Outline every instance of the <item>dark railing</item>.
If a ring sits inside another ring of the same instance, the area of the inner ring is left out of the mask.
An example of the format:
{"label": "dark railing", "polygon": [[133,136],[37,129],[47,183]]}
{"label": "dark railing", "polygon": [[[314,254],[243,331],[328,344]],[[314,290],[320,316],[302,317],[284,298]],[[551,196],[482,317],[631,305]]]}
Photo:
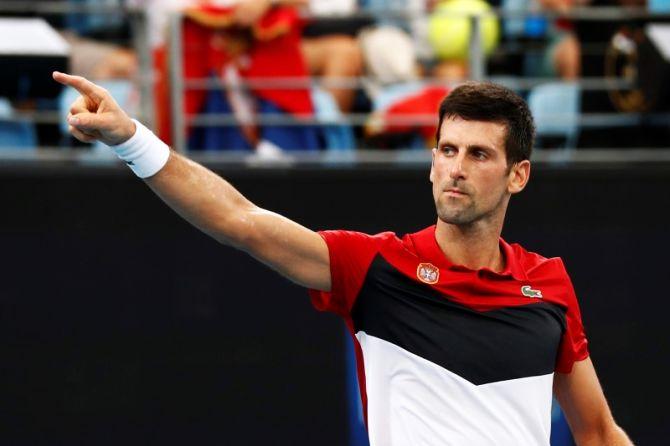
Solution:
{"label": "dark railing", "polygon": [[[187,90],[207,89],[268,87],[286,89],[300,89],[316,85],[327,87],[360,88],[375,80],[367,77],[335,79],[330,78],[290,79],[258,79],[233,84],[211,79],[184,79],[182,72],[182,41],[180,33],[182,16],[177,12],[171,15],[170,52],[170,66],[174,149],[183,153],[189,152],[186,142],[186,126],[233,126],[239,123],[232,114],[214,114],[184,115],[183,110],[183,94]],[[155,121],[153,93],[154,74],[146,14],[143,10],[125,7],[123,2],[113,6],[41,1],[10,1],[0,2],[0,14],[32,13],[38,15],[123,13],[130,21],[134,45],[140,65],[139,75],[133,80],[139,88],[141,98],[138,112],[141,120],[152,126]],[[486,75],[486,61],[478,31],[483,16],[470,16],[474,30],[470,44],[469,70],[471,78],[492,80],[522,91],[544,84],[549,79]],[[655,126],[667,126],[670,121],[670,113],[603,113],[583,112],[576,118],[580,128],[594,128],[648,125]],[[420,151],[378,152],[356,151],[356,154],[291,154],[291,163],[333,162],[339,159],[357,162],[401,162],[422,161],[427,156]],[[564,161],[579,159],[590,160],[596,157],[603,160],[629,162],[634,153],[641,161],[668,160],[670,149],[666,147],[652,150],[626,150],[624,154],[606,148],[585,152],[568,150],[569,154],[558,155],[537,150],[535,155],[538,160],[550,161],[558,159]],[[670,13],[651,13],[644,8],[594,7],[575,9],[569,13],[559,15],[577,21],[627,21],[633,19],[657,19],[661,21],[670,19]],[[297,119],[291,116],[255,115],[253,123],[263,125],[342,125],[363,126],[369,121],[370,115],[363,113],[348,113],[336,118],[321,119],[313,116]],[[86,160],[95,159],[100,155],[62,149],[50,150],[44,147],[37,151],[0,150],[0,161],[50,162],[75,159]],[[602,91],[634,89],[634,84],[630,79],[610,77],[584,77],[574,81],[582,91]],[[61,118],[58,112],[14,112],[12,116],[2,119],[55,125]],[[405,19],[416,17],[418,13],[390,9],[356,12],[355,17],[372,19],[382,17]],[[410,115],[393,117],[399,124],[432,125],[436,119],[434,115]],[[248,154],[222,153],[202,155],[192,152],[194,156],[210,160],[243,160],[249,158]],[[538,14],[538,11],[514,11],[494,9],[489,13],[501,18],[520,18]],[[450,86],[448,82],[435,78],[421,78],[416,84]],[[542,12],[543,16],[551,19],[559,16],[550,12]],[[558,122],[567,117],[557,114],[554,118]],[[501,50],[513,52],[520,49],[508,48]],[[104,156],[99,162],[106,162]]]}

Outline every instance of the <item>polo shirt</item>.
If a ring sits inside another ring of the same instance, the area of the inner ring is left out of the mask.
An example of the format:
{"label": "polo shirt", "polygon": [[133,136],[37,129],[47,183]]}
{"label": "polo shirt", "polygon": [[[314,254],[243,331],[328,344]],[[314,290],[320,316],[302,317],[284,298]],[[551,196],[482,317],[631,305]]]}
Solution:
{"label": "polo shirt", "polygon": [[451,263],[441,250],[435,238],[435,225],[418,232],[399,237],[390,232],[371,235],[349,231],[320,231],[329,249],[332,284],[330,292],[310,290],[311,301],[318,310],[333,312],[343,317],[354,339],[361,397],[371,446],[450,445],[549,445],[551,418],[553,372],[569,373],[574,363],[588,357],[587,343],[574,290],[561,259],[543,257],[500,239],[499,243],[505,260],[505,270],[499,273],[486,268],[475,270]]}

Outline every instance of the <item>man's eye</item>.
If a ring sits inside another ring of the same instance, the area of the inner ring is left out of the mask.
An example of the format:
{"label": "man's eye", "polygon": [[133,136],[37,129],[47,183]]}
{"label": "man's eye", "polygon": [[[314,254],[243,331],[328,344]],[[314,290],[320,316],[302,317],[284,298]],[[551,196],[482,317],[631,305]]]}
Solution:
{"label": "man's eye", "polygon": [[455,148],[453,147],[447,146],[442,148],[442,152],[446,154],[451,154],[455,153]]}
{"label": "man's eye", "polygon": [[484,151],[478,150],[473,152],[473,156],[477,159],[484,160],[482,159],[486,159],[487,155]]}

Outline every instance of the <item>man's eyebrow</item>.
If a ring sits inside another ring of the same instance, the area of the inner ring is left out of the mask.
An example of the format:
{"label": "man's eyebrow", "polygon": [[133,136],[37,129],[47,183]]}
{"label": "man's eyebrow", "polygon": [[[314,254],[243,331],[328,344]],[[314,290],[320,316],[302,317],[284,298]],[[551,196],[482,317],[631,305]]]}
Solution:
{"label": "man's eyebrow", "polygon": [[[489,151],[491,152],[495,151],[493,147],[481,144],[473,144],[466,146],[467,151],[468,150],[480,150]],[[441,140],[437,145],[437,149],[442,148],[447,146],[454,147],[458,147],[458,145],[447,140]]]}
{"label": "man's eyebrow", "polygon": [[475,145],[470,145],[466,147],[467,149],[472,150],[478,150],[489,151],[493,152],[494,150],[492,147],[484,145],[478,144],[473,144]]}
{"label": "man's eyebrow", "polygon": [[447,146],[457,147],[457,145],[447,140],[442,140],[438,142],[437,147],[439,148]]}

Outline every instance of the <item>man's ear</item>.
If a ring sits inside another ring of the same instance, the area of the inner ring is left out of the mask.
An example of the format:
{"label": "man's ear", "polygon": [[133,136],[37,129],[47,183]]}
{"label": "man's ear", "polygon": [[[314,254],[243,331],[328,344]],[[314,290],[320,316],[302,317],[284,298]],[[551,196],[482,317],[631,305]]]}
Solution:
{"label": "man's ear", "polygon": [[530,178],[531,164],[529,160],[523,160],[512,165],[508,177],[508,190],[510,194],[515,194],[522,191],[524,189]]}
{"label": "man's ear", "polygon": [[430,151],[432,152],[431,161],[431,165],[429,177],[430,182],[432,183],[434,178],[433,179],[434,175],[433,171],[434,169],[434,165],[436,153],[436,148],[434,148]]}

